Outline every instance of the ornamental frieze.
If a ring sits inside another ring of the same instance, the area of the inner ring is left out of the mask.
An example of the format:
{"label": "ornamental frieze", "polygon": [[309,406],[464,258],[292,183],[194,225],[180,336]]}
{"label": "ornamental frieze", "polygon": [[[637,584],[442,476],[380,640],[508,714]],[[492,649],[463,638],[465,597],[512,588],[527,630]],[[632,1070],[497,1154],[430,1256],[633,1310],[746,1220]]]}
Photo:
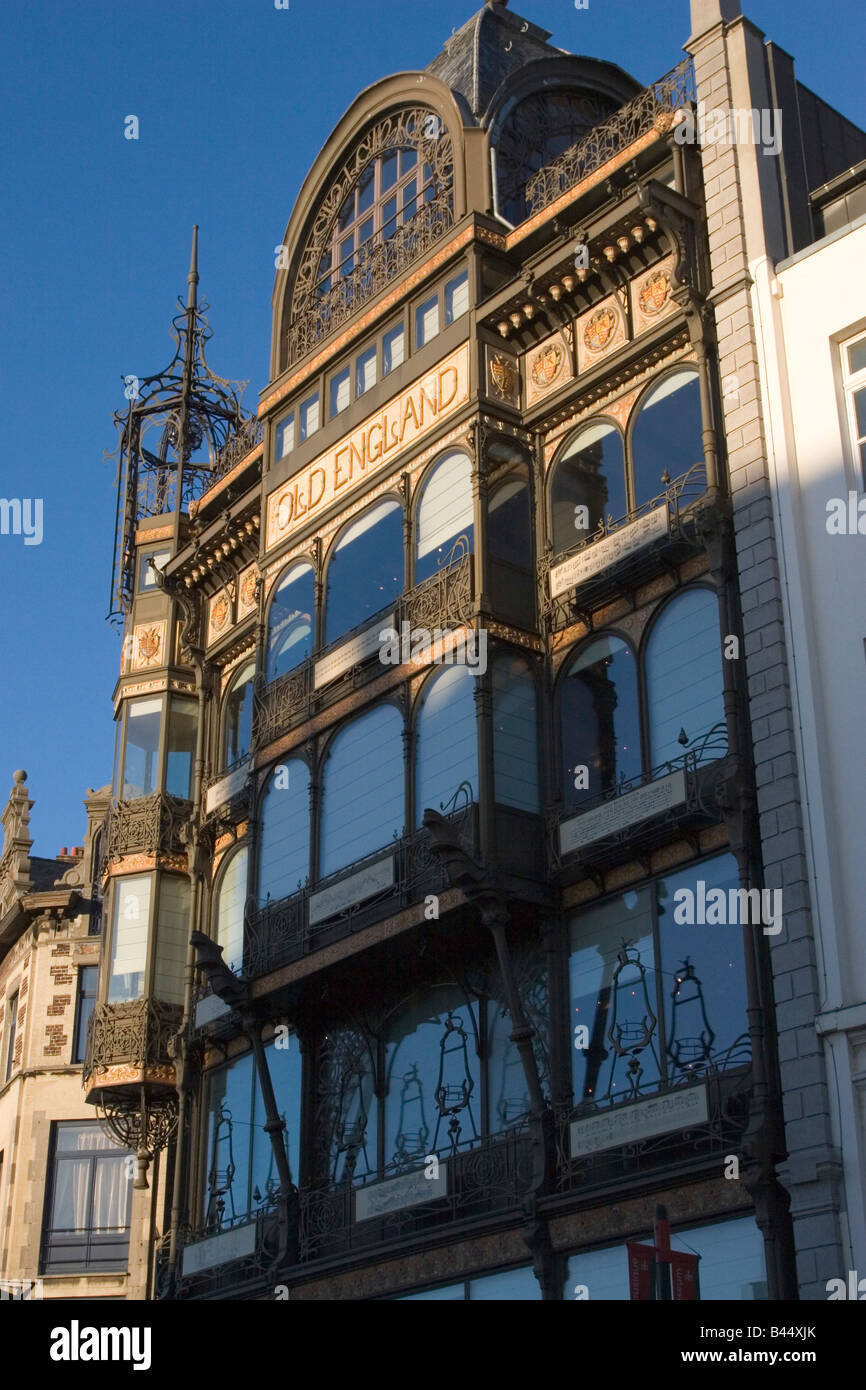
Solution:
{"label": "ornamental frieze", "polygon": [[564,331],[559,331],[524,355],[525,402],[527,408],[531,407],[537,400],[560,387],[573,377],[571,345]]}
{"label": "ornamental frieze", "polygon": [[576,326],[579,371],[584,372],[592,369],[605,357],[613,353],[626,342],[626,330],[622,308],[613,294],[578,318]]}
{"label": "ornamental frieze", "polygon": [[651,329],[660,321],[676,312],[678,306],[671,293],[671,279],[674,267],[674,256],[670,255],[658,263],[648,272],[634,279],[630,286],[632,312],[635,336]]}

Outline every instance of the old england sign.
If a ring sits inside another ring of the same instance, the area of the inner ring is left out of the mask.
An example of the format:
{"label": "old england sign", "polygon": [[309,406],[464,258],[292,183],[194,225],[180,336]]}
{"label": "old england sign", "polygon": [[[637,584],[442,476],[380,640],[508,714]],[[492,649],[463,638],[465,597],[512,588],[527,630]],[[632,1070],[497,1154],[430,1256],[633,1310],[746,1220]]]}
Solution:
{"label": "old england sign", "polygon": [[386,471],[397,457],[465,403],[469,395],[469,345],[463,344],[425,376],[414,383],[388,405],[270,494],[268,498],[266,544],[269,549],[339,500],[352,494],[373,475]]}

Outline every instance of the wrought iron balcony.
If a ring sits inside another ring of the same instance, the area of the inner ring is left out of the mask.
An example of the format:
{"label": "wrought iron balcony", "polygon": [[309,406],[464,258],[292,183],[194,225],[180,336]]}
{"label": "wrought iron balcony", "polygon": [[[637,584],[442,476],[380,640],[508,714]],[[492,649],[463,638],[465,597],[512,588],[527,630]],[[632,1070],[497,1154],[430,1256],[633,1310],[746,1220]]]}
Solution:
{"label": "wrought iron balcony", "polygon": [[549,551],[538,562],[542,619],[553,632],[572,624],[583,613],[590,612],[647,582],[668,565],[677,564],[700,552],[701,544],[696,524],[698,506],[706,495],[706,467],[701,461],[672,481],[663,474],[664,490],[622,518],[603,520],[593,535],[554,557]]}
{"label": "wrought iron balcony", "polygon": [[692,59],[686,59],[618,110],[613,116],[590,129],[581,139],[540,170],[527,182],[525,195],[530,217],[552,204],[563,194],[628,149],[636,140],[654,130],[664,132],[672,125],[674,113],[695,99],[696,93]]}
{"label": "wrought iron balcony", "polygon": [[185,849],[184,830],[191,808],[190,803],[158,792],[149,796],[117,802],[110,808],[107,818],[106,851],[108,861],[117,860],[129,854],[182,853]]}
{"label": "wrought iron balcony", "polygon": [[293,363],[312,351],[342,324],[436,244],[453,223],[453,196],[449,185],[428,201],[388,239],[368,242],[356,255],[354,268],[322,295],[310,290],[307,301],[296,314],[288,330],[288,363]]}
{"label": "wrought iron balcony", "polygon": [[83,1073],[85,1085],[99,1086],[101,1073],[112,1067],[125,1065],[144,1072],[149,1067],[164,1065],[171,1060],[172,1041],[180,1026],[182,1014],[181,1006],[167,1004],[151,998],[143,998],[132,1001],[112,1004],[97,1003],[89,1020]]}
{"label": "wrought iron balcony", "polygon": [[[599,1103],[559,1109],[555,1117],[557,1160],[556,1192],[560,1194],[589,1194],[612,1184],[650,1181],[658,1171],[671,1181],[677,1173],[692,1172],[710,1163],[717,1166],[721,1156],[735,1151],[747,1124],[752,1085],[747,1036],[737,1055],[729,1057],[726,1069],[712,1068],[677,1085],[661,1088],[632,1103]],[[579,1127],[586,1120],[598,1126],[590,1140],[581,1135]],[[578,1147],[589,1149],[574,1156],[576,1138]]]}
{"label": "wrought iron balcony", "polygon": [[[422,900],[428,893],[445,891],[449,883],[442,863],[431,854],[429,832],[422,828],[398,840],[388,847],[320,881],[313,890],[306,886],[293,895],[253,910],[247,917],[245,936],[244,975],[252,979],[363,929]],[[473,857],[478,854],[477,805],[468,801],[448,816],[456,826],[462,847]]]}
{"label": "wrought iron balcony", "polygon": [[254,416],[245,420],[235,432],[231,434],[224,445],[217,454],[210,475],[209,486],[211,486],[230,471],[239,462],[254,450],[263,438],[263,426],[261,420]]}
{"label": "wrought iron balcony", "polygon": [[394,603],[309,658],[301,665],[268,683],[261,674],[254,683],[253,749],[265,747],[316,712],[344,697],[348,690],[357,688],[382,675],[384,668],[378,657],[378,649],[350,663],[331,680],[322,680],[324,664],[345,648],[349,651],[359,637],[394,614],[394,623],[399,634],[405,621],[414,635],[421,627],[430,632],[452,630],[471,623],[473,591],[472,555],[458,542],[452,551],[452,558],[433,575],[407,591]]}
{"label": "wrought iron balcony", "polygon": [[585,870],[601,870],[647,852],[670,839],[674,832],[719,821],[723,813],[719,792],[729,773],[726,762],[728,745],[726,724],[722,721],[694,740],[682,756],[665,762],[575,806],[559,808],[548,816],[551,872],[571,879]]}

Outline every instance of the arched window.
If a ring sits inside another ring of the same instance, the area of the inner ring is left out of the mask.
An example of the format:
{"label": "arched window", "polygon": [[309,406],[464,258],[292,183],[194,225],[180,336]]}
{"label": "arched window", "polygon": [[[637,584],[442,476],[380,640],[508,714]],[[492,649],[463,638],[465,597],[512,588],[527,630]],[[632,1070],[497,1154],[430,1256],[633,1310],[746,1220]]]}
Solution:
{"label": "arched window", "polygon": [[433,574],[448,560],[455,542],[465,536],[465,549],[471,551],[473,547],[473,510],[470,460],[463,452],[453,452],[444,456],[433,468],[422,485],[417,512],[414,583],[419,583]]}
{"label": "arched window", "polygon": [[[710,589],[698,586],[684,590],[666,605],[651,631],[646,652],[646,675],[651,763],[654,767],[680,756],[717,725],[724,725],[723,674],[717,597]],[[681,730],[685,735],[685,742],[681,741]]]}
{"label": "arched window", "polygon": [[216,893],[214,916],[216,927],[216,941],[223,949],[223,960],[233,971],[240,972],[243,962],[244,926],[244,909],[247,893],[248,850],[244,845],[232,853],[221,875]]}
{"label": "arched window", "polygon": [[640,405],[631,435],[631,450],[634,485],[634,504],[637,509],[661,493],[664,487],[661,478],[665,470],[673,480],[704,460],[699,386],[697,373],[691,369],[677,371],[663,378],[645,397]]}
{"label": "arched window", "polygon": [[466,665],[456,665],[441,670],[425,685],[416,721],[415,814],[416,825],[421,825],[425,809],[439,810],[450,803],[461,783],[467,782],[473,787],[473,797],[477,799],[478,775],[476,719],[474,695],[475,679]]}
{"label": "arched window", "polygon": [[551,488],[552,541],[555,555],[561,553],[595,534],[601,521],[622,519],[628,511],[623,441],[618,429],[605,421],[597,421],[578,431],[554,467]]}
{"label": "arched window", "polygon": [[403,510],[397,501],[388,499],[370,508],[345,529],[333,550],[328,564],[325,643],[330,643],[380,611],[402,592],[404,581]]}
{"label": "arched window", "polygon": [[295,759],[271,768],[262,802],[258,866],[258,899],[262,903],[269,899],[273,901],[294,895],[309,879],[310,829],[309,767],[301,760]]}
{"label": "arched window", "polygon": [[267,680],[271,681],[293,669],[311,655],[314,637],[314,576],[312,566],[305,562],[292,565],[279,581],[270,604],[268,620],[267,653]]}
{"label": "arched window", "polygon": [[560,730],[564,805],[573,806],[614,789],[621,781],[633,778],[641,773],[641,741],[637,671],[633,652],[626,642],[612,634],[597,637],[581,648],[566,667],[560,689]]}
{"label": "arched window", "polygon": [[593,91],[556,89],[533,94],[514,104],[503,123],[496,140],[496,166],[499,208],[504,217],[516,226],[534,210],[530,191],[526,186],[534,174],[579,140],[591,127],[599,123],[618,103]]}
{"label": "arched window", "polygon": [[255,673],[255,662],[246,663],[232,681],[224,707],[222,741],[222,767],[229,767],[247,757],[251,746],[253,699],[253,681]]}
{"label": "arched window", "polygon": [[477,1045],[477,1006],[470,1005],[457,986],[440,986],[402,1006],[390,1021],[386,1035],[385,1166],[416,1166],[429,1153],[450,1152],[452,1136],[459,1147],[482,1136],[480,1068]]}
{"label": "arched window", "polygon": [[493,747],[495,801],[536,813],[539,808],[538,744],[535,683],[532,669],[525,659],[515,656],[498,656],[493,665]]}
{"label": "arched window", "polygon": [[533,561],[530,494],[525,469],[511,474],[491,491],[488,507],[488,550],[491,558],[524,569],[532,569]]}
{"label": "arched window", "polygon": [[404,833],[404,798],[403,720],[395,706],[384,704],[378,706],[342,728],[331,743],[324,770],[321,827],[320,875],[324,877],[386,846]]}

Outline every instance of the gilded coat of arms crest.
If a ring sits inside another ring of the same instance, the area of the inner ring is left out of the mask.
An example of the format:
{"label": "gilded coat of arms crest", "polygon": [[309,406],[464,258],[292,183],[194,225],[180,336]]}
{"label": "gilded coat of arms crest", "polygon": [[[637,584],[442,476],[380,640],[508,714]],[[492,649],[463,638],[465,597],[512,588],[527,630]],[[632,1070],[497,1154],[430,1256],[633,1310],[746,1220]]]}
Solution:
{"label": "gilded coat of arms crest", "polygon": [[648,277],[640,289],[639,302],[642,312],[650,317],[659,313],[667,302],[670,292],[670,278],[668,273],[658,270]]}
{"label": "gilded coat of arms crest", "polygon": [[617,326],[617,316],[614,309],[609,305],[597,310],[590,318],[584,327],[583,336],[584,345],[589,352],[596,353],[602,352],[607,346],[613,337]]}
{"label": "gilded coat of arms crest", "polygon": [[542,389],[546,388],[553,384],[561,372],[564,360],[564,355],[561,347],[557,342],[545,346],[533,358],[531,369],[532,379],[536,386]]}
{"label": "gilded coat of arms crest", "polygon": [[516,371],[513,362],[501,354],[497,353],[490,359],[489,370],[491,381],[496,392],[502,399],[514,398],[516,383]]}
{"label": "gilded coat of arms crest", "polygon": [[226,595],[220,595],[216,600],[211,611],[211,624],[213,631],[220,632],[225,625],[228,618],[229,610],[229,603]]}
{"label": "gilded coat of arms crest", "polygon": [[257,577],[255,570],[251,570],[244,579],[241,588],[241,603],[244,609],[249,609],[255,604]]}
{"label": "gilded coat of arms crest", "polygon": [[139,661],[146,664],[151,664],[155,661],[159,654],[162,638],[160,626],[150,626],[139,630],[137,634],[138,656]]}

